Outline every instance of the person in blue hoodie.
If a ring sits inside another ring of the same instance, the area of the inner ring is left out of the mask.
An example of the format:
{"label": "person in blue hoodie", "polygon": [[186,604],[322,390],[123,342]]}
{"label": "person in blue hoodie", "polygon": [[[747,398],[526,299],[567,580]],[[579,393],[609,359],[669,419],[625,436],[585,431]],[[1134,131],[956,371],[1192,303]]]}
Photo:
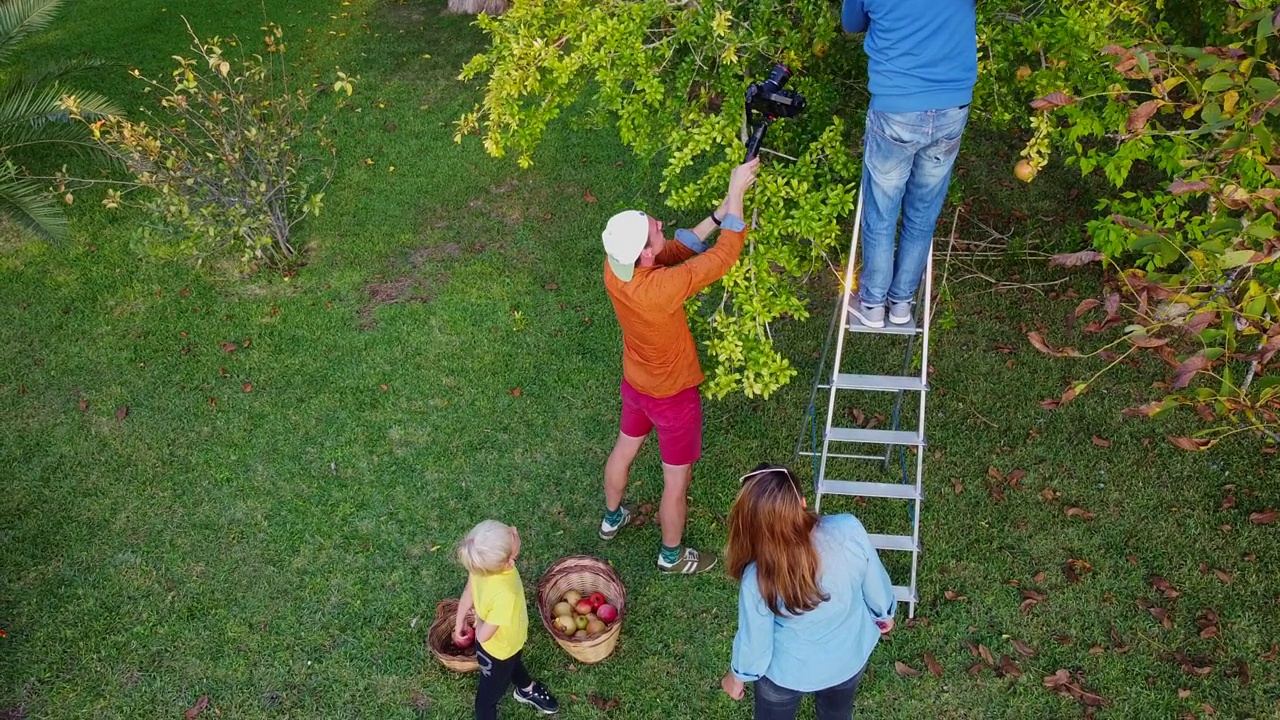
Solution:
{"label": "person in blue hoodie", "polygon": [[726,561],[729,574],[740,582],[737,631],[733,640],[731,667],[722,680],[722,689],[734,700],[743,699],[746,682],[754,683],[754,720],[793,720],[804,694],[814,693],[818,720],[849,720],[860,680],[880,636],[893,628],[896,603],[890,579],[863,525],[851,514],[820,516],[808,509],[799,482],[786,467],[762,465],[741,479],[741,489],[730,513]]}
{"label": "person in blue hoodie", "polygon": [[862,246],[863,264],[858,286],[860,296],[851,309],[857,321],[869,327],[883,328],[887,303],[890,323],[907,324],[912,316],[911,303],[926,266],[935,226],[948,190],[952,167],[959,149],[977,76],[976,0],[843,0],[842,25],[848,33],[866,33],[863,46],[868,58],[870,100],[864,139]]}

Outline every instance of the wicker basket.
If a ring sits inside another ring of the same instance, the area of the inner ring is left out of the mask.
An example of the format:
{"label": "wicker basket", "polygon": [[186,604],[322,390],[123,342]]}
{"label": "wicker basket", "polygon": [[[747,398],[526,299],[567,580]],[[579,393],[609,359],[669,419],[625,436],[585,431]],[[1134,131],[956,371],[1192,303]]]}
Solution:
{"label": "wicker basket", "polygon": [[[436,615],[427,633],[426,644],[434,656],[446,667],[456,672],[464,673],[478,670],[475,645],[464,649],[457,648],[452,641],[452,637],[458,605],[458,599],[448,598],[440,601],[436,609]],[[475,618],[473,610],[468,612],[467,621],[473,623]]]}
{"label": "wicker basket", "polygon": [[[552,564],[539,581],[537,591],[537,608],[543,625],[561,647],[579,662],[590,664],[602,661],[612,653],[616,645],[626,611],[626,592],[620,577],[608,562],[589,556],[568,556]],[[554,628],[552,612],[555,604],[571,589],[586,595],[595,592],[602,593],[618,612],[618,617],[604,632],[588,638],[579,639],[566,636]]]}

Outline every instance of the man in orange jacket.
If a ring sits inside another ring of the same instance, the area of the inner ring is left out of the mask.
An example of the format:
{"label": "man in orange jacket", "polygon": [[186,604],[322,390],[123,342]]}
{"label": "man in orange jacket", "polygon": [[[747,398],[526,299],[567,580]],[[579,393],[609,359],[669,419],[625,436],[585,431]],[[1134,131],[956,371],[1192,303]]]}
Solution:
{"label": "man in orange jacket", "polygon": [[[657,562],[660,572],[689,575],[711,569],[716,563],[715,554],[681,546],[687,511],[686,500],[692,466],[701,454],[702,411],[698,386],[704,378],[684,310],[684,302],[722,277],[737,261],[744,243],[743,196],[755,180],[759,160],[753,160],[733,169],[727,195],[715,213],[691,230],[676,231],[674,242],[664,238],[662,222],[637,210],[623,211],[610,219],[602,235],[606,256],[604,283],[623,333],[623,363],[621,431],[605,467],[606,513],[600,527],[600,538],[610,540],[632,520],[634,509],[621,505],[631,465],[651,430],[657,429],[665,486],[658,516],[662,532],[662,545]],[[703,241],[718,227],[722,231],[719,241],[709,250]]]}

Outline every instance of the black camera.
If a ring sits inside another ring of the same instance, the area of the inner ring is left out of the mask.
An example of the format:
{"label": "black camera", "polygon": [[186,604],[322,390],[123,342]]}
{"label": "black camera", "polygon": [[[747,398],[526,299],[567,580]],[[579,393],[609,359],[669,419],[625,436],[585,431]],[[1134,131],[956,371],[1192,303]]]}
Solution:
{"label": "black camera", "polygon": [[805,107],[805,99],[799,93],[782,89],[793,74],[785,65],[779,64],[773,67],[766,81],[752,83],[746,91],[745,102],[747,123],[751,128],[751,133],[747,143],[747,162],[756,157],[769,124],[780,118],[791,118],[797,116]]}

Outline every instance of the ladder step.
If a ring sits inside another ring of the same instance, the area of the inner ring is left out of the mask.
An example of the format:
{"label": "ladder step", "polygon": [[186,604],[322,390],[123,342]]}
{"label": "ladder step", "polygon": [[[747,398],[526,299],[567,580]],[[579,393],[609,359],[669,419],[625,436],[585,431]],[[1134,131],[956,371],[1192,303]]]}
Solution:
{"label": "ladder step", "polygon": [[827,437],[830,441],[853,443],[868,443],[886,445],[899,445],[921,447],[925,445],[924,439],[918,432],[871,429],[831,427],[828,431]]}
{"label": "ladder step", "polygon": [[872,328],[865,325],[850,311],[847,316],[847,328],[849,332],[898,335],[912,335],[921,333],[914,316],[908,323],[901,325],[886,321],[885,326],[881,328]]}
{"label": "ladder step", "polygon": [[835,388],[842,389],[884,391],[927,391],[927,385],[917,376],[873,375],[840,373],[836,376]]}
{"label": "ladder step", "polygon": [[819,492],[823,494],[914,500],[920,500],[921,496],[915,485],[904,483],[883,483],[836,480],[825,479],[820,483]]}
{"label": "ladder step", "polygon": [[915,552],[919,550],[919,547],[912,536],[908,535],[893,535],[869,534],[873,547],[879,550]]}
{"label": "ladder step", "polygon": [[909,587],[905,586],[894,585],[893,588],[895,598],[898,602],[911,603],[918,603],[918,599]]}

